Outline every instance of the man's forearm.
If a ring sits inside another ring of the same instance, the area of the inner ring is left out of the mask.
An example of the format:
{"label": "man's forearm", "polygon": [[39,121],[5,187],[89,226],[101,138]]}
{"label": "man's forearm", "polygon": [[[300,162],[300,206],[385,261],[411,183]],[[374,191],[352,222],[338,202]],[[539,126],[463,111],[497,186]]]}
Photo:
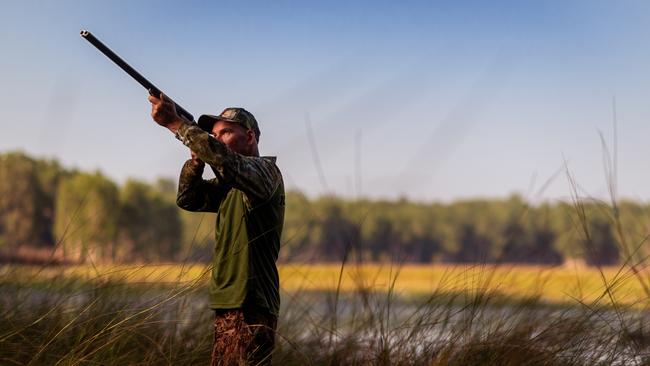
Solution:
{"label": "man's forearm", "polygon": [[178,206],[188,211],[203,212],[217,212],[221,202],[225,195],[228,191],[228,187],[219,183],[218,179],[205,180],[201,177],[204,169],[204,164],[196,164],[194,158],[186,161],[181,171],[176,202]]}
{"label": "man's forearm", "polygon": [[236,169],[237,154],[231,151],[225,144],[214,138],[194,124],[184,123],[180,125],[175,134],[178,139],[185,145],[191,149],[201,160],[209,165],[215,170],[215,174],[223,181],[232,181],[234,172]]}
{"label": "man's forearm", "polygon": [[205,200],[201,191],[202,175],[204,168],[203,166],[195,164],[191,158],[184,164],[180,175],[176,202],[178,206],[184,209],[192,211],[196,211],[199,207],[203,205],[203,201]]}
{"label": "man's forearm", "polygon": [[278,186],[281,180],[281,176],[273,161],[258,157],[244,156],[232,151],[222,142],[214,138],[195,124],[184,124],[177,130],[176,137],[192,150],[194,154],[207,164],[210,165],[222,186],[231,186],[241,190],[252,200],[267,200]]}

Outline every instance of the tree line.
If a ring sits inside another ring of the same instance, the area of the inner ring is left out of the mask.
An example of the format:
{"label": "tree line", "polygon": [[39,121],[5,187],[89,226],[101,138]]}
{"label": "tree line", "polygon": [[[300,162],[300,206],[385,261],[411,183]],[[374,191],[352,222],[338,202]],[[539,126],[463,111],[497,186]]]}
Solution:
{"label": "tree line", "polygon": [[[558,265],[568,260],[579,260],[591,265],[613,265],[629,259],[639,260],[648,254],[644,244],[650,230],[650,205],[631,201],[609,203],[583,199],[566,202],[548,202],[532,205],[517,194],[504,199],[481,199],[461,200],[450,203],[425,203],[406,200],[353,200],[332,196],[310,198],[299,192],[287,192],[287,203],[280,261],[321,262],[338,262],[342,260],[468,263],[517,263]],[[120,186],[99,172],[84,172],[62,167],[56,160],[36,159],[20,152],[0,153],[0,253],[6,257],[25,248],[49,250],[58,261],[75,262],[209,261],[212,251],[215,215],[192,213],[181,210],[175,205],[176,180],[162,179],[152,183],[130,179]]]}

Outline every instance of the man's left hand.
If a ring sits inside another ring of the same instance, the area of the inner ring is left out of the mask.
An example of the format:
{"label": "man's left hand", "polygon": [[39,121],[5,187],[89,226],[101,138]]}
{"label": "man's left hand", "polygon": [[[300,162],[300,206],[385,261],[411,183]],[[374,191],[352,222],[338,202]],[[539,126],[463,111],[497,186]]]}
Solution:
{"label": "man's left hand", "polygon": [[154,121],[160,125],[169,129],[171,132],[176,133],[176,132],[184,122],[181,117],[177,114],[174,102],[162,93],[161,92],[160,98],[151,95],[147,98],[152,105],[152,110],[151,115]]}

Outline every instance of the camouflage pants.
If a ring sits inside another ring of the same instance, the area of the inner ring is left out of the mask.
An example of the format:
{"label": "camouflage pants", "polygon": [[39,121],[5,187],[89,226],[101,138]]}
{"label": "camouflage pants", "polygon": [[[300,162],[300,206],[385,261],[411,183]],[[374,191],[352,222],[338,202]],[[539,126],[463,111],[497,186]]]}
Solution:
{"label": "camouflage pants", "polygon": [[259,365],[271,365],[271,354],[273,350],[277,323],[277,318],[263,309],[253,309],[246,308],[240,309],[215,310],[214,335],[211,366]]}

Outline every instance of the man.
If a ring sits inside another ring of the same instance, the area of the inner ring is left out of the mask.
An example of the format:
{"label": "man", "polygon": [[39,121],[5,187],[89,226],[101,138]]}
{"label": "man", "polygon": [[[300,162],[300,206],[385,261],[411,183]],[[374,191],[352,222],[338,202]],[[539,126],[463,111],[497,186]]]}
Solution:
{"label": "man", "polygon": [[[176,112],[174,103],[164,95],[148,97],[152,107],[152,117],[158,124],[167,128],[191,150],[192,158],[185,163],[181,171],[177,199],[177,205],[186,210],[200,212],[216,212],[216,243],[210,287],[209,304],[215,313],[212,365],[270,364],[280,303],[278,274],[276,265],[284,216],[284,188],[281,174],[272,157],[260,157],[258,150],[260,131],[254,116],[243,108],[227,108],[219,116],[203,115],[198,120],[198,124],[181,119]],[[203,180],[202,175],[205,164],[209,165],[217,176],[213,180]]]}

